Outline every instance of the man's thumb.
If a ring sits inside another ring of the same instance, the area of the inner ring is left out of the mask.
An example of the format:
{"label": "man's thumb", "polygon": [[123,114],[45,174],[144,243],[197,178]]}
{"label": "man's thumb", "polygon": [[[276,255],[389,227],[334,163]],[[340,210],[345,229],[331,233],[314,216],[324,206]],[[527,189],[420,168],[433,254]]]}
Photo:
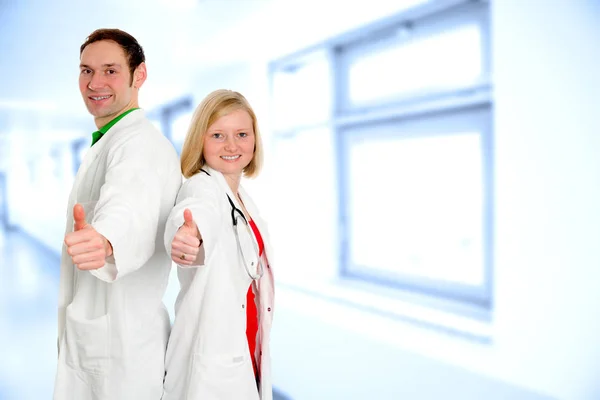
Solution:
{"label": "man's thumb", "polygon": [[87,224],[85,220],[85,212],[83,206],[80,204],[76,204],[73,209],[73,216],[75,224],[74,225],[74,231],[78,231],[84,228]]}
{"label": "man's thumb", "polygon": [[186,227],[193,228],[196,226],[193,220],[192,212],[188,209],[185,209],[184,212],[184,224]]}

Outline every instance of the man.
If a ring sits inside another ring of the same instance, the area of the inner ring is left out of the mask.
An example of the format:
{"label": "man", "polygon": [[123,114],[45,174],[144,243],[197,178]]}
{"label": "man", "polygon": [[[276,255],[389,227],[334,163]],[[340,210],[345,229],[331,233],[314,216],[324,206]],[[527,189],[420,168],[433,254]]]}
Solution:
{"label": "man", "polygon": [[101,29],[92,33],[81,47],[79,87],[88,111],[93,115],[98,131],[93,134],[92,146],[83,160],[76,177],[68,203],[67,223],[61,262],[58,329],[59,355],[54,395],[54,400],[157,400],[161,398],[164,373],[164,358],[170,327],[169,317],[162,300],[167,284],[171,262],[162,244],[165,223],[174,202],[181,183],[179,161],[173,146],[153,125],[138,107],[138,93],[147,76],[144,52],[134,37],[118,29]]}

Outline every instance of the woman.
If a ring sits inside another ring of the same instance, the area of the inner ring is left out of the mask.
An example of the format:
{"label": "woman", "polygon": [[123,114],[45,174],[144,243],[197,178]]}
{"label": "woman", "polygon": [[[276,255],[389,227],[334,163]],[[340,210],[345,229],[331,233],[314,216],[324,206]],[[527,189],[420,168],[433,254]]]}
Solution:
{"label": "woman", "polygon": [[175,307],[176,316],[168,346],[163,400],[228,399],[272,399],[270,365],[269,339],[273,310],[273,277],[267,256],[271,254],[265,224],[260,218],[256,206],[240,185],[241,176],[256,177],[262,164],[262,145],[255,115],[247,100],[239,93],[227,90],[218,90],[208,95],[197,108],[182,150],[181,163],[183,175],[188,179],[182,187],[166,226],[165,245],[172,258],[180,267],[178,272],[181,288]]}

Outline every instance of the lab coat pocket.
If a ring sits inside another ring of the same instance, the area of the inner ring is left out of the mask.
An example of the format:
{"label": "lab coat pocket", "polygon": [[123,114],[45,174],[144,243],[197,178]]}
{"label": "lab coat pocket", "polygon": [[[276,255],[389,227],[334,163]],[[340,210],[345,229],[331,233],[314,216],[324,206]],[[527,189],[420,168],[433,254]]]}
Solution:
{"label": "lab coat pocket", "polygon": [[95,375],[102,375],[106,373],[108,369],[109,356],[108,347],[108,315],[104,315],[93,319],[88,319],[76,313],[71,304],[66,310],[66,327],[65,331],[66,363],[73,369]]}
{"label": "lab coat pocket", "polygon": [[193,371],[192,378],[190,382],[190,399],[202,398],[205,399],[238,399],[242,400],[253,399],[258,399],[258,394],[252,366],[249,355],[217,355],[195,354],[193,362]]}

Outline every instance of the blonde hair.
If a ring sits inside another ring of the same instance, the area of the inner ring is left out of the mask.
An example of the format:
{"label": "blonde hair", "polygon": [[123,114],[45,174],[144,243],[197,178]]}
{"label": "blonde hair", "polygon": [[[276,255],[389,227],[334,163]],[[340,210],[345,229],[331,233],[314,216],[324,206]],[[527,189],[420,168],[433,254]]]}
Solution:
{"label": "blonde hair", "polygon": [[256,177],[260,171],[263,161],[263,147],[255,113],[249,103],[243,95],[237,92],[223,89],[219,89],[206,96],[196,109],[193,115],[187,135],[184,142],[181,154],[181,170],[183,175],[188,178],[198,173],[206,164],[203,153],[204,141],[204,137],[209,127],[220,118],[233,112],[239,110],[244,110],[251,116],[255,138],[255,146],[253,158],[249,164],[244,168],[243,173],[244,177]]}

